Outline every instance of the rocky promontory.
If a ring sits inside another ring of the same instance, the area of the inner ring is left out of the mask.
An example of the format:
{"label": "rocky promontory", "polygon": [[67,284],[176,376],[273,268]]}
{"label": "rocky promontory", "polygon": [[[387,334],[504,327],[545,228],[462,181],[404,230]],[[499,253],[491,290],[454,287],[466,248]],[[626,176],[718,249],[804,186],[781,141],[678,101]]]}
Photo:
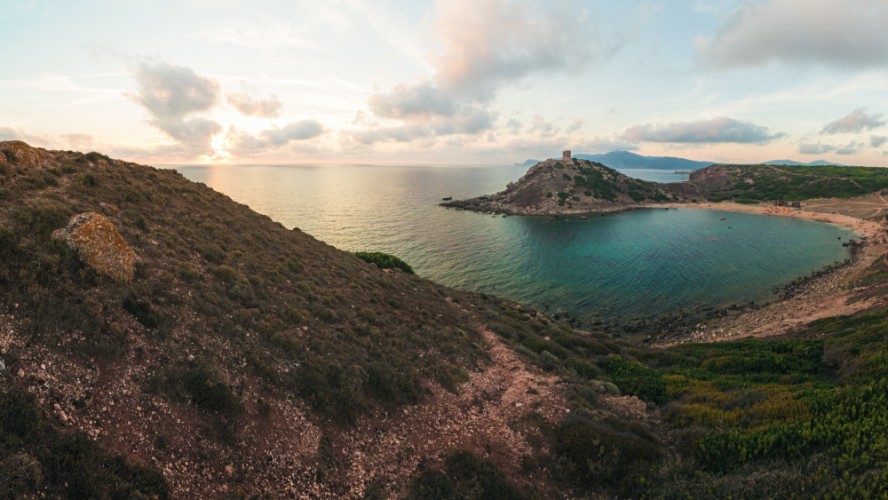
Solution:
{"label": "rocky promontory", "polygon": [[665,185],[631,178],[600,163],[570,157],[570,152],[566,151],[562,159],[549,159],[535,164],[518,181],[508,184],[505,190],[492,195],[462,200],[446,201],[442,206],[483,212],[519,215],[537,215],[576,214],[618,211],[636,207],[642,204],[683,200]]}

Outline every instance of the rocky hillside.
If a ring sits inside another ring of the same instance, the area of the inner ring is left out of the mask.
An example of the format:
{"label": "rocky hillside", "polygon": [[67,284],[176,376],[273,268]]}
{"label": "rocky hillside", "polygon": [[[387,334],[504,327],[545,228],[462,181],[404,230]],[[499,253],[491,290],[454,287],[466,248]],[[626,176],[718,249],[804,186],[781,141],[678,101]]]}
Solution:
{"label": "rocky hillside", "polygon": [[[877,308],[811,325],[792,338],[651,349],[617,342],[603,332],[577,331],[528,308],[493,297],[454,291],[397,269],[384,269],[283,226],[175,172],[138,165],[100,155],[36,149],[20,142],[0,142],[0,498],[208,498],[279,497],[344,498],[479,498],[776,497],[799,495],[867,498],[888,495],[888,412],[886,310]],[[848,287],[884,294],[888,261],[881,259]],[[574,165],[595,199],[609,197],[586,166]],[[372,255],[382,266],[399,261]]]}
{"label": "rocky hillside", "polygon": [[[606,335],[581,333],[498,299],[455,292],[399,270],[380,268],[277,223],[180,174],[90,154],[35,149],[21,142],[2,142],[0,152],[0,458],[0,497],[34,494],[86,497],[151,495],[185,497],[222,495],[409,496],[414,488],[478,488],[478,476],[501,491],[530,491],[550,497],[576,483],[554,480],[552,430],[565,423],[615,421],[598,427],[652,441],[643,427],[627,429],[597,395],[617,394],[617,388],[597,369],[575,382],[593,387],[581,400],[594,414],[577,409],[569,380],[556,372],[575,356],[565,345],[601,357],[620,349]],[[451,469],[467,476],[458,480],[435,476]],[[520,356],[505,345],[528,345]],[[592,488],[604,492],[615,483]]]}
{"label": "rocky hillside", "polygon": [[524,176],[514,183],[510,183],[504,191],[489,196],[446,202],[443,206],[486,212],[510,214],[575,214],[613,211],[648,202],[674,201],[679,200],[672,193],[659,184],[631,178],[599,163],[573,158],[569,161],[550,159],[532,166]]}

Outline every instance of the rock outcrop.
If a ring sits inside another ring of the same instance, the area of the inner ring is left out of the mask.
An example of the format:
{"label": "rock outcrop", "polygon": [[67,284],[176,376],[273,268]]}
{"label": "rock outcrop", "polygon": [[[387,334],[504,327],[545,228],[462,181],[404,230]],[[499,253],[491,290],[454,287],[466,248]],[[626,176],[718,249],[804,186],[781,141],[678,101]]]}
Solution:
{"label": "rock outcrop", "polygon": [[65,239],[70,246],[78,251],[80,258],[87,264],[99,273],[120,281],[131,281],[134,274],[135,253],[108,217],[94,212],[85,212],[72,217],[66,228],[56,231],[53,236],[60,239]]}
{"label": "rock outcrop", "polygon": [[47,162],[48,156],[44,150],[34,148],[22,141],[4,141],[0,143],[0,152],[4,158],[0,160],[0,164],[5,163],[15,166],[22,167],[30,167],[43,165]]}

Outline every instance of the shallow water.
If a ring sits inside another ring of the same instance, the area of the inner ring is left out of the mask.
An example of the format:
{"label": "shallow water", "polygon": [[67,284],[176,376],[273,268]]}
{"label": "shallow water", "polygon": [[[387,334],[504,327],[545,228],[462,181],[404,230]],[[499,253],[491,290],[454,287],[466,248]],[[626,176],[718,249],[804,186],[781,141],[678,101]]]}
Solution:
{"label": "shallow water", "polygon": [[500,217],[438,207],[442,197],[462,198],[496,192],[525,173],[527,167],[511,166],[465,167],[383,167],[345,166],[193,166],[176,168],[187,178],[204,183],[289,227],[297,227],[321,240],[347,251],[381,251],[397,255],[412,265],[418,274],[449,286],[500,295],[551,311],[564,311],[584,320],[653,314],[700,306],[720,306],[770,298],[772,288],[849,256],[837,238],[849,239],[851,231],[821,223],[757,215],[698,210],[639,210],[581,220],[538,217]]}

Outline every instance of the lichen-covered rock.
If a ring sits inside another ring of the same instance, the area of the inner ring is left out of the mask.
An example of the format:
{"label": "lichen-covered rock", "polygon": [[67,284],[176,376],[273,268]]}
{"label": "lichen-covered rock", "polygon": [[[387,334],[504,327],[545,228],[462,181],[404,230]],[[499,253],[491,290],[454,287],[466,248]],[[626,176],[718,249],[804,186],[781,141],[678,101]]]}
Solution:
{"label": "lichen-covered rock", "polygon": [[9,163],[15,166],[26,167],[40,166],[46,163],[48,157],[45,151],[34,148],[22,141],[4,141],[0,143],[0,152],[2,152],[5,159]]}
{"label": "lichen-covered rock", "polygon": [[65,239],[71,247],[77,250],[82,260],[98,272],[119,281],[128,281],[132,279],[134,274],[135,253],[124,239],[110,219],[103,215],[93,212],[87,212],[73,216],[66,227],[58,231],[52,236]]}

